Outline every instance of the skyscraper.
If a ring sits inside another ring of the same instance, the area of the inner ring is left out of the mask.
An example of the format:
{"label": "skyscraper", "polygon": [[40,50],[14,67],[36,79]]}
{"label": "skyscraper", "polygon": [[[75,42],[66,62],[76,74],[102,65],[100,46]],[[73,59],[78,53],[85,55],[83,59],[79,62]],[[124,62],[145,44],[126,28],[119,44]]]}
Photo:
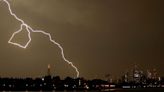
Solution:
{"label": "skyscraper", "polygon": [[51,68],[50,64],[48,64],[48,68],[47,73],[48,76],[51,76]]}

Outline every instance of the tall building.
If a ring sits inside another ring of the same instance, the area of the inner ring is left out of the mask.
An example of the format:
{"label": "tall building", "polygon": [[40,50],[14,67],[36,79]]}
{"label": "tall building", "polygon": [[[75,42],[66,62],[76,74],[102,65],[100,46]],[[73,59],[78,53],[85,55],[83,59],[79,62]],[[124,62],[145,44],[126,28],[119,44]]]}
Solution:
{"label": "tall building", "polygon": [[157,70],[154,68],[152,72],[152,78],[154,79],[158,79],[157,74]]}
{"label": "tall building", "polygon": [[49,76],[51,76],[51,67],[49,63],[48,65],[47,69],[48,67],[47,74]]}
{"label": "tall building", "polygon": [[152,79],[152,75],[151,71],[147,70],[147,79]]}
{"label": "tall building", "polygon": [[133,71],[133,80],[135,83],[139,83],[141,79],[141,75],[142,71],[140,70],[139,69],[137,65],[135,65]]}
{"label": "tall building", "polygon": [[127,72],[124,76],[124,82],[129,82],[129,73]]}

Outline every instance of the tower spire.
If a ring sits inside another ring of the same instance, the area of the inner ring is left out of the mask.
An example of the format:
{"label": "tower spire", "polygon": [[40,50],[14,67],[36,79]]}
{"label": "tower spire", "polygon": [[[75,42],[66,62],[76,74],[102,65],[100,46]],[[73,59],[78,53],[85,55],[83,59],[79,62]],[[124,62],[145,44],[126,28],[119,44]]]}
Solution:
{"label": "tower spire", "polygon": [[48,68],[47,73],[48,76],[51,76],[51,65],[49,63],[47,67]]}

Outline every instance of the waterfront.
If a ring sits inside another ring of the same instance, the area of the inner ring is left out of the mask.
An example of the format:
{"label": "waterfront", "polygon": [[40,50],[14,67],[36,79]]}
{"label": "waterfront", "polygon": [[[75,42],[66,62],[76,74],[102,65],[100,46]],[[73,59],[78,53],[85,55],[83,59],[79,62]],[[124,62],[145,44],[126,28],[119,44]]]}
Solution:
{"label": "waterfront", "polygon": [[[86,91],[82,90],[84,91],[74,91],[76,90],[72,91],[49,91],[52,92],[164,92],[164,88],[147,88],[145,89],[115,89],[105,90],[97,91],[93,90],[89,91],[85,90]],[[35,91],[24,91],[27,92],[37,92]],[[39,91],[42,92],[47,92],[45,91]],[[2,92],[6,92],[8,91],[4,91]],[[11,92],[12,92],[12,91],[11,90]]]}
{"label": "waterfront", "polygon": [[139,88],[137,89],[118,89],[111,91],[113,90],[109,91],[107,92],[164,92],[164,89],[162,88],[140,88],[142,89]]}
{"label": "waterfront", "polygon": [[86,91],[52,91],[55,92],[164,92],[164,88],[147,88],[143,89],[113,89],[107,90],[96,91],[94,90],[90,91],[84,90]]}

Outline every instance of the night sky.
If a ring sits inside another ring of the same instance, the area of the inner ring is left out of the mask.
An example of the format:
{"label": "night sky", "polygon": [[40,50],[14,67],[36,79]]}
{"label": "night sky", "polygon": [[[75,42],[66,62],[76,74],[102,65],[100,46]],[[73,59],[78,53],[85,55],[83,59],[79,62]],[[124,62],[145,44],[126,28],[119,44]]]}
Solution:
{"label": "night sky", "polygon": [[[39,29],[51,33],[52,37],[63,46],[66,58],[75,64],[78,68],[80,72],[80,77],[91,78],[104,78],[105,74],[110,74],[113,76],[117,77],[121,75],[127,71],[133,68],[134,64],[137,64],[139,68],[144,70],[156,68],[158,72],[158,74],[164,76],[164,5],[164,0],[10,0],[11,5],[14,12],[28,24],[34,29]],[[32,33],[32,41],[27,49],[23,49],[7,43],[10,37],[11,37],[12,33],[18,30],[20,26],[20,22],[16,21],[14,17],[10,15],[6,4],[0,0],[0,77],[38,77],[43,76],[47,74],[47,65],[51,63],[51,71],[52,75],[58,75],[62,77],[70,76],[73,77],[77,75],[73,68],[66,63],[62,58],[60,53],[60,49],[56,45],[52,44],[46,36],[42,34],[38,33]],[[18,34],[14,37],[13,42],[24,44],[28,41],[27,33],[25,29],[24,31]]]}

